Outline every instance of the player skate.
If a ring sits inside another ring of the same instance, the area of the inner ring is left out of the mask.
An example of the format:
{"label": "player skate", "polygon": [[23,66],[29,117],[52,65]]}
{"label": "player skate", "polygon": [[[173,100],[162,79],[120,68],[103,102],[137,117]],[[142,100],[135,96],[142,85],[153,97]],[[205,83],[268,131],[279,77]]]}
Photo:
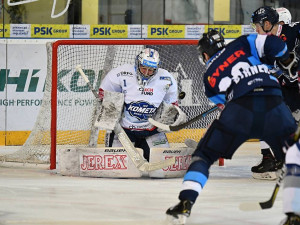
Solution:
{"label": "player skate", "polygon": [[191,212],[191,209],[194,203],[192,201],[186,200],[181,200],[178,204],[173,207],[169,208],[166,212],[167,216],[167,223],[170,225],[184,225],[186,222],[187,217],[189,217]]}
{"label": "player skate", "polygon": [[262,161],[257,165],[252,167],[251,170],[253,178],[257,179],[268,180],[274,180],[278,177],[277,175],[277,171],[282,168],[283,162],[281,161],[277,161],[271,153],[270,151],[270,153],[263,155]]}
{"label": "player skate", "polygon": [[289,213],[288,215],[287,213],[287,218],[286,218],[279,224],[282,225],[300,225],[300,216],[293,213]]}

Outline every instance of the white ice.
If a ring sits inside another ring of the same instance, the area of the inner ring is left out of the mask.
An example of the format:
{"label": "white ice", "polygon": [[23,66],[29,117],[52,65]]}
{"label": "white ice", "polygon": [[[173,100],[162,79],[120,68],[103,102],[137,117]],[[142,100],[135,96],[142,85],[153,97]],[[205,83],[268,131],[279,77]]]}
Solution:
{"label": "white ice", "polygon": [[[22,225],[51,224],[72,225],[160,225],[164,224],[166,209],[178,203],[177,197],[181,187],[182,178],[172,179],[152,179],[148,178],[136,179],[120,179],[73,177],[62,176],[41,166],[28,166],[24,167],[14,166],[8,166],[0,163],[0,225],[13,224]],[[282,210],[282,188],[279,192],[274,205],[271,209],[250,212],[239,211],[239,203],[250,201],[259,202],[268,200],[273,192],[275,181],[254,180],[251,176],[250,168],[261,159],[259,142],[248,142],[239,148],[232,160],[225,160],[225,167],[213,165],[210,171],[210,178],[194,206],[191,215],[188,219],[188,225],[277,225],[284,217]],[[0,150],[1,155],[1,149],[8,150],[2,146]]]}

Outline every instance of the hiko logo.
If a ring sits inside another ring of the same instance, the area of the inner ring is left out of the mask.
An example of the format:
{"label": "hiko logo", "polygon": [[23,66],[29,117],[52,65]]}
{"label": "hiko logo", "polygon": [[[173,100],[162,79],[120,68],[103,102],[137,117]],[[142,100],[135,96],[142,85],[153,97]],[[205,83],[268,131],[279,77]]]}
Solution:
{"label": "hiko logo", "polygon": [[[44,91],[45,87],[45,78],[43,74],[45,72],[40,69],[21,69],[20,71],[16,71],[11,69],[0,69],[0,92],[4,92],[9,86],[17,87],[15,89],[16,92],[37,92]],[[67,70],[61,70],[57,75],[57,88],[58,92],[90,92],[88,85],[84,82],[78,71],[71,73],[71,69]],[[83,70],[88,77],[91,83],[95,88],[99,87],[101,78],[103,71],[101,70],[97,72],[88,68]],[[13,76],[17,74],[20,76]]]}
{"label": "hiko logo", "polygon": [[132,117],[134,117],[138,119],[139,120],[146,120],[151,117],[152,117],[154,113],[155,113],[157,108],[153,105],[147,102],[141,101],[137,101],[139,102],[131,102],[130,104],[126,104],[126,109]]}

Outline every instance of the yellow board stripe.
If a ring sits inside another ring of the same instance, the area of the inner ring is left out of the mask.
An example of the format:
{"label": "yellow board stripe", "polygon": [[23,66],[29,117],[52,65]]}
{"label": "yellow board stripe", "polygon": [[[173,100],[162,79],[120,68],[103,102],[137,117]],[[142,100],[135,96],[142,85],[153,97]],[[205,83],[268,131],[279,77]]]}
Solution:
{"label": "yellow board stripe", "polygon": [[[88,144],[89,140],[90,131],[58,131],[57,136],[57,142],[59,145],[70,144],[71,141],[73,145],[83,144]],[[23,145],[29,136],[31,131],[0,131],[0,145],[15,146]],[[196,141],[200,140],[204,134],[206,129],[184,129],[179,131],[166,134],[169,142],[172,143],[184,143],[185,139],[190,138]],[[45,133],[40,132],[37,139],[33,141],[33,145],[35,141],[41,144],[50,144],[50,139],[49,132],[43,132]],[[105,131],[100,131],[98,138],[98,144],[104,144],[105,135]],[[252,139],[248,141],[259,141],[255,139]]]}
{"label": "yellow board stripe", "polygon": [[[74,145],[79,144],[87,144],[89,141],[90,131],[58,131],[57,136],[57,142],[59,145],[70,144],[71,141]],[[0,145],[23,145],[29,136],[31,132],[29,131],[0,131]],[[177,132],[168,133],[166,134],[170,143],[176,143],[181,142],[183,143],[186,138],[191,137],[196,140],[201,138],[205,130],[206,129],[184,129]],[[49,132],[40,132],[36,140],[33,140],[33,143],[50,144],[50,139]],[[98,144],[104,144],[105,135],[105,131],[100,131],[98,138]]]}

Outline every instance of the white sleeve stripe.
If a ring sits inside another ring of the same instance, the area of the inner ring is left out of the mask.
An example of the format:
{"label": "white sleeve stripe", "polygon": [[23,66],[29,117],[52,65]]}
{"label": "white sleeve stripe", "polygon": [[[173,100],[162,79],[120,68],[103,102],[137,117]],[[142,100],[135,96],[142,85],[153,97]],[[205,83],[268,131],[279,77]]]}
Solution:
{"label": "white sleeve stripe", "polygon": [[202,187],[199,183],[192,181],[184,181],[182,185],[182,189],[180,190],[193,190],[199,193],[198,194],[201,192],[202,188]]}
{"label": "white sleeve stripe", "polygon": [[264,46],[267,36],[268,35],[257,35],[257,37],[255,41],[255,45],[256,45],[257,52],[260,58],[262,58],[264,55]]}

